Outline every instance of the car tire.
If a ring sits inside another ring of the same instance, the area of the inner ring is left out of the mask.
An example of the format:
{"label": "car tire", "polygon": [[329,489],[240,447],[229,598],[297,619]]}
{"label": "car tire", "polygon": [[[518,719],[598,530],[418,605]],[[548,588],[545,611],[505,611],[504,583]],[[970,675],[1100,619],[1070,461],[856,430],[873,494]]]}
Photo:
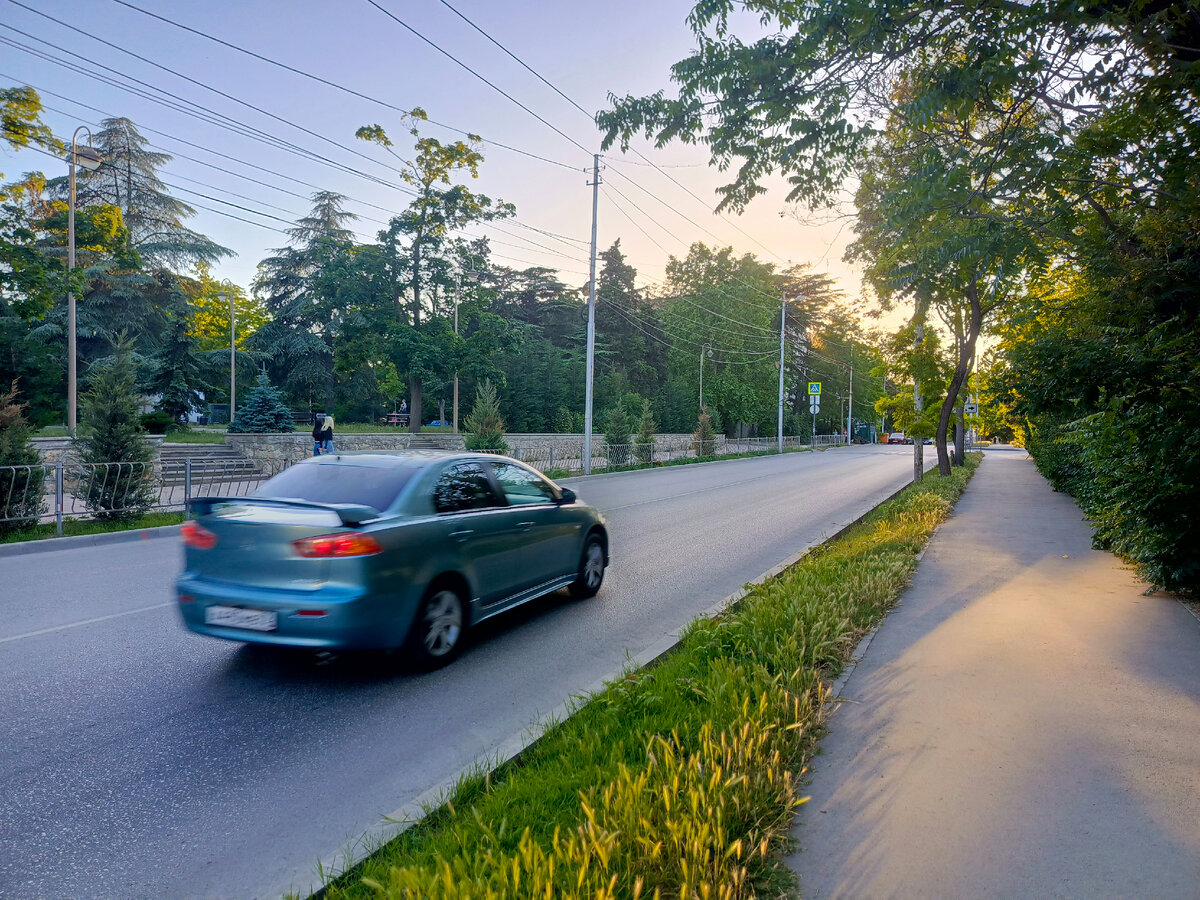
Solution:
{"label": "car tire", "polygon": [[466,605],[460,589],[450,582],[440,581],[432,585],[423,598],[409,632],[406,649],[414,664],[422,670],[430,671],[449,664],[460,653],[466,628]]}
{"label": "car tire", "polygon": [[585,542],[577,572],[577,578],[569,587],[570,596],[580,599],[593,597],[598,593],[603,582],[605,566],[605,557],[603,541],[598,535],[593,534],[589,536]]}

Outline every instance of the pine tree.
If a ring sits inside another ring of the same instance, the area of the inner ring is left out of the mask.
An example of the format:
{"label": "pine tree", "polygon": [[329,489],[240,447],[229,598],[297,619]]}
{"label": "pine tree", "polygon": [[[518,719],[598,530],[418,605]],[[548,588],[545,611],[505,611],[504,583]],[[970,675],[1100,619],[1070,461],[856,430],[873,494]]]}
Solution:
{"label": "pine tree", "polygon": [[39,455],[28,443],[32,432],[23,415],[26,404],[17,402],[17,383],[14,379],[10,390],[0,393],[0,533],[21,528],[36,522],[40,512],[45,471],[42,467]]}
{"label": "pine tree", "polygon": [[484,380],[477,388],[475,401],[471,412],[464,423],[469,433],[465,439],[466,449],[495,452],[505,454],[509,452],[509,447],[504,440],[505,424],[500,414],[496,389],[490,380]]}
{"label": "pine tree", "polygon": [[153,358],[155,372],[147,386],[151,393],[159,395],[157,409],[169,415],[176,426],[186,426],[189,411],[198,407],[202,401],[198,389],[208,387],[202,373],[203,364],[196,351],[196,339],[188,334],[189,324],[186,318],[179,317],[171,320],[162,348]]}
{"label": "pine tree", "polygon": [[294,431],[292,413],[285,403],[281,392],[271,384],[266,373],[262,372],[258,377],[257,384],[244,401],[238,406],[234,422],[229,425],[228,432],[233,433],[285,433]]}
{"label": "pine tree", "polygon": [[610,467],[628,465],[631,456],[630,435],[631,429],[629,419],[622,405],[618,403],[608,411],[606,417],[605,440],[607,458]]}
{"label": "pine tree", "polygon": [[80,448],[82,500],[102,519],[125,519],[138,517],[152,504],[155,492],[152,476],[153,449],[145,438],[140,420],[132,343],[123,333],[114,340],[112,357],[94,364],[89,374],[89,388],[81,397],[81,426],[86,436],[77,441]]}
{"label": "pine tree", "polygon": [[634,450],[637,461],[643,464],[651,464],[654,459],[654,449],[656,441],[657,424],[653,417],[650,401],[644,399],[641,416],[638,425],[638,432],[634,440]]}

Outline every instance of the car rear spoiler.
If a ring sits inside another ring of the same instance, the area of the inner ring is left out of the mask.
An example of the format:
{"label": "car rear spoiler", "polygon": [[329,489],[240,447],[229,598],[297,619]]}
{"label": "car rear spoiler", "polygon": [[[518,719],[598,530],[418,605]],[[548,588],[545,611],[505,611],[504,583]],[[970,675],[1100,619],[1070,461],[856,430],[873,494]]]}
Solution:
{"label": "car rear spoiler", "polygon": [[299,500],[250,497],[203,497],[190,500],[190,509],[194,515],[208,515],[218,504],[229,504],[275,506],[294,508],[308,508],[332,511],[337,514],[343,525],[356,526],[380,517],[380,512],[370,506],[350,504],[330,504]]}

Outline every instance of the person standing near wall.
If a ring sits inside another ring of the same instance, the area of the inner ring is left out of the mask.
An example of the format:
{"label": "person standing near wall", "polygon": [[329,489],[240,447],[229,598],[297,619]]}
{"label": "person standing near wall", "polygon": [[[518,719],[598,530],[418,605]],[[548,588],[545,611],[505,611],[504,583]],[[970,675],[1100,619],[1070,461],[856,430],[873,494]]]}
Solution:
{"label": "person standing near wall", "polygon": [[332,415],[325,415],[321,424],[321,453],[334,453],[333,443],[334,437],[334,420]]}
{"label": "person standing near wall", "polygon": [[319,456],[321,452],[321,443],[323,439],[323,414],[313,413],[313,427],[312,431],[313,445],[313,456]]}

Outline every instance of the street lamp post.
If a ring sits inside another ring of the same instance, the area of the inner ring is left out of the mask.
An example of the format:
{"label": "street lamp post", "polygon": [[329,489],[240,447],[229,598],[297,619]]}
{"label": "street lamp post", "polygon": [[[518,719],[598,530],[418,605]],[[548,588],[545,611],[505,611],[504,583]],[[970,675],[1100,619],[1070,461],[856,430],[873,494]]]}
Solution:
{"label": "street lamp post", "polygon": [[[76,306],[71,281],[75,260],[75,221],[74,214],[76,198],[76,165],[81,165],[88,171],[95,171],[103,160],[91,145],[92,137],[90,130],[85,126],[81,126],[73,133],[71,156],[69,162],[68,245],[68,432],[73,439],[77,432],[77,335]],[[77,142],[80,131],[88,132],[88,145],[80,148]]]}
{"label": "street lamp post", "polygon": [[[234,295],[231,291],[228,295],[230,315],[230,328],[231,332],[230,343],[230,396],[229,419],[231,425],[235,415],[236,391],[235,370],[235,316]],[[222,291],[218,293],[218,299],[223,302],[227,297],[226,292]]]}
{"label": "street lamp post", "polygon": [[701,347],[699,362],[699,405],[701,415],[704,411],[703,396],[703,383],[704,359],[706,354],[710,359],[712,355],[711,345],[707,343]]}

